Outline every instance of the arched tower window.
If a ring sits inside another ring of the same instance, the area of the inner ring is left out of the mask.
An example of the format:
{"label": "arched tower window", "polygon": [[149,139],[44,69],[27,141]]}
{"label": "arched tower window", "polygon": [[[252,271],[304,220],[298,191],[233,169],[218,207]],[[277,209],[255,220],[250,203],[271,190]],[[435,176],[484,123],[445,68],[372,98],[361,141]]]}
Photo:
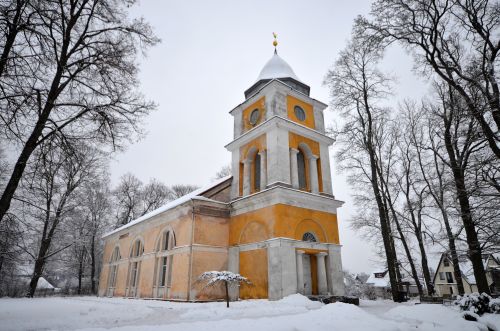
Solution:
{"label": "arched tower window", "polygon": [[246,154],[246,155],[242,161],[242,167],[240,167],[240,171],[242,171],[242,175],[240,184],[240,188],[242,196],[246,196],[256,192],[260,191],[262,187],[266,187],[267,182],[266,165],[266,150],[260,150],[255,146],[251,146]]}
{"label": "arched tower window", "polygon": [[306,174],[305,155],[300,148],[297,154],[297,163],[298,179],[299,189],[306,189],[307,187]]}
{"label": "arched tower window", "polygon": [[259,191],[260,190],[261,182],[261,157],[259,153],[256,153],[254,161],[254,189],[255,191]]}
{"label": "arched tower window", "polygon": [[310,242],[318,242],[317,238],[316,237],[313,233],[309,232],[305,232],[302,238],[303,241]]}

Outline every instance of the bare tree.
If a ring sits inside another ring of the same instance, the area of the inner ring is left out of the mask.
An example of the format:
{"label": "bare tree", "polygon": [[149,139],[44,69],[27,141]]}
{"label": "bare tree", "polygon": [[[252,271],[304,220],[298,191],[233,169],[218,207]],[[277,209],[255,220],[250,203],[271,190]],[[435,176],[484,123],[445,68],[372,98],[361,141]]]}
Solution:
{"label": "bare tree", "polygon": [[[421,177],[426,184],[429,195],[433,202],[431,208],[437,209],[440,216],[435,216],[444,226],[445,238],[448,242],[446,250],[452,261],[458,292],[460,295],[464,294],[464,290],[459,262],[459,255],[456,242],[460,231],[454,231],[450,217],[450,208],[455,209],[454,188],[449,167],[443,162],[439,156],[445,153],[443,143],[438,137],[433,134],[442,125],[434,119],[432,114],[427,113],[414,103],[405,103],[406,111],[402,114],[406,123],[406,131],[413,146]],[[442,238],[433,238],[435,242],[439,243]],[[435,234],[438,235],[442,232],[437,230]]]}
{"label": "bare tree", "polygon": [[141,216],[151,211],[160,207],[172,199],[173,194],[170,188],[163,183],[153,178],[150,182],[143,187],[142,192],[142,208],[140,212]]}
{"label": "bare tree", "polygon": [[448,166],[452,173],[454,186],[460,211],[460,215],[464,228],[467,239],[468,249],[468,255],[472,263],[474,271],[474,275],[480,292],[489,293],[489,288],[487,282],[482,259],[482,251],[478,236],[473,210],[471,203],[470,191],[467,186],[468,181],[466,180],[469,163],[472,155],[485,147],[485,142],[480,136],[478,129],[478,124],[474,117],[467,114],[465,102],[460,95],[447,85],[441,84],[436,84],[436,91],[440,105],[429,103],[427,111],[435,115],[441,122],[443,126],[435,128],[432,134],[439,137],[444,143],[446,155],[439,155],[440,159]]}
{"label": "bare tree", "polygon": [[440,77],[450,88],[462,98],[467,111],[474,117],[490,148],[496,156],[500,159],[500,95],[497,74],[500,45],[500,31],[499,6],[497,1],[479,1],[469,0],[465,1],[431,0],[427,1],[378,0],[373,3],[371,13],[373,20],[360,17],[357,21],[358,28],[388,42],[398,41],[405,47],[413,52],[417,65],[428,73],[433,73]]}
{"label": "bare tree", "polygon": [[[417,287],[419,294],[423,296],[423,290],[411,250],[410,243],[405,233],[406,232],[402,225],[401,214],[398,210],[398,200],[401,193],[401,187],[396,184],[394,179],[397,175],[395,169],[400,166],[397,162],[396,152],[400,134],[398,124],[391,121],[388,118],[380,123],[380,133],[374,136],[376,142],[378,159],[377,166],[377,171],[379,175],[384,206],[388,219],[395,225],[398,236],[391,232],[391,237],[399,239],[403,247],[411,273]],[[402,278],[399,272],[399,268],[396,268],[397,275],[400,282]],[[394,240],[392,240],[395,257],[397,256]],[[402,265],[400,258],[398,261],[398,267]]]}
{"label": "bare tree", "polygon": [[117,226],[123,225],[128,223],[134,219],[140,216],[142,200],[142,192],[143,184],[137,177],[130,173],[127,173],[120,178],[120,184],[112,191],[116,201],[117,211]]}
{"label": "bare tree", "polygon": [[57,148],[47,143],[37,149],[35,162],[30,163],[27,176],[23,182],[22,195],[16,197],[24,206],[28,219],[30,234],[36,241],[32,242],[34,249],[33,254],[26,250],[32,257],[34,261],[34,269],[29,288],[28,296],[32,297],[35,293],[38,280],[42,276],[47,260],[73,244],[74,243],[55,243],[59,246],[54,247],[54,241],[60,233],[61,225],[67,220],[69,215],[77,208],[79,202],[75,199],[77,189],[81,187],[85,180],[90,177],[93,170],[100,165],[99,154],[94,152],[90,147],[80,144],[76,146],[65,145],[65,149]]}
{"label": "bare tree", "polygon": [[345,122],[343,127],[337,134],[342,149],[336,154],[339,161],[344,163],[343,168],[358,169],[369,181],[377,206],[381,235],[383,240],[394,301],[399,301],[396,254],[390,227],[390,222],[381,189],[380,176],[378,169],[378,156],[374,138],[379,120],[384,114],[385,110],[378,105],[377,101],[387,96],[390,92],[390,79],[380,72],[376,67],[381,57],[381,48],[375,43],[367,42],[354,38],[340,54],[333,69],[328,72],[325,82],[330,86],[334,106],[341,114]]}
{"label": "bare tree", "polygon": [[172,185],[170,188],[172,192],[173,196],[173,199],[177,199],[181,197],[194,191],[199,188],[199,186],[186,184],[175,184],[177,185]]}
{"label": "bare tree", "polygon": [[91,0],[73,1],[52,0],[44,1],[26,1],[18,0],[3,7],[0,11],[0,27],[3,41],[0,62],[0,134],[17,143],[20,150],[9,178],[0,198],[0,223],[4,219],[29,160],[36,149],[48,140],[57,141],[80,139],[92,140],[117,148],[132,136],[131,131],[140,133],[141,118],[154,108],[154,104],[146,101],[138,91],[137,64],[137,54],[158,42],[149,25],[142,20],[129,20],[127,9],[134,1]]}
{"label": "bare tree", "polygon": [[[406,122],[404,116],[402,116],[403,120],[397,123],[404,134],[400,134],[397,141],[399,158],[399,173],[395,175],[403,200],[403,207],[400,213],[401,218],[405,221],[417,241],[421,260],[421,265],[426,286],[429,294],[433,294],[433,281],[430,274],[426,250],[424,240],[425,225],[424,220],[424,210],[428,194],[428,188],[425,182],[420,175],[416,153],[410,137],[408,133],[411,128],[411,123]],[[403,113],[407,112],[408,107],[412,107],[407,100],[403,106]]]}
{"label": "bare tree", "polygon": [[104,232],[112,227],[112,220],[110,216],[111,212],[111,193],[109,189],[109,181],[107,172],[101,171],[96,178],[87,181],[82,191],[82,204],[80,205],[81,213],[86,221],[88,229],[87,233],[86,246],[90,261],[90,270],[91,292],[97,294],[97,282],[99,274],[98,269],[100,259],[103,247],[103,244],[100,238]]}
{"label": "bare tree", "polygon": [[224,166],[215,174],[214,180],[215,179],[219,179],[232,175],[231,165],[229,164]]}

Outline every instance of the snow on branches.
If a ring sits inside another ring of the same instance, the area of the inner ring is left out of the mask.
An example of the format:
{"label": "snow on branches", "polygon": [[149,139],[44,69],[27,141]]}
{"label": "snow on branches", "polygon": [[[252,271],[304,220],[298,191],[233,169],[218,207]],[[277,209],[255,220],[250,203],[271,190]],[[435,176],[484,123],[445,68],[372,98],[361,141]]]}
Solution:
{"label": "snow on branches", "polygon": [[243,282],[248,284],[252,284],[247,278],[242,276],[239,274],[228,271],[209,271],[203,273],[199,278],[200,280],[204,280],[208,281],[206,286],[211,286],[223,281],[229,283],[230,285],[234,284],[238,285]]}
{"label": "snow on branches", "polygon": [[199,276],[199,280],[207,281],[206,287],[212,286],[220,283],[224,285],[225,289],[225,293],[227,308],[229,308],[229,294],[228,287],[232,285],[238,286],[242,283],[251,284],[251,283],[247,278],[242,276],[239,274],[228,271],[208,271]]}

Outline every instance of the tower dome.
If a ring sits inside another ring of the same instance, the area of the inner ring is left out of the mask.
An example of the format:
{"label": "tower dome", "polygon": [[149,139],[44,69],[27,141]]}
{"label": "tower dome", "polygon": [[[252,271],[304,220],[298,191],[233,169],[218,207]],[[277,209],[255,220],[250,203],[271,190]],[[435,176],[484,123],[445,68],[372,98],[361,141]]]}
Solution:
{"label": "tower dome", "polygon": [[276,79],[286,84],[300,92],[309,95],[310,87],[302,82],[297,76],[289,64],[282,58],[278,55],[276,49],[274,54],[267,62],[262,69],[255,83],[250,88],[245,91],[245,97],[247,98],[256,93],[259,89],[270,81]]}
{"label": "tower dome", "polygon": [[284,60],[275,52],[271,59],[267,62],[261,71],[256,81],[278,78],[291,78],[296,80],[300,82],[300,79],[296,75],[290,65]]}

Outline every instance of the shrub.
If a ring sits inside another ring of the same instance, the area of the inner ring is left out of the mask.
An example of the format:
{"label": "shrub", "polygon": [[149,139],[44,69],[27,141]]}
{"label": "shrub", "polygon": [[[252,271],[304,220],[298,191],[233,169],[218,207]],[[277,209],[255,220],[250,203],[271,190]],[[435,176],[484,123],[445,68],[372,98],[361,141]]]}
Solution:
{"label": "shrub", "polygon": [[500,314],[500,298],[495,298],[497,299],[491,299],[489,303],[489,309],[491,313]]}
{"label": "shrub", "polygon": [[[496,300],[493,300],[488,294],[484,293],[478,294],[480,293],[474,293],[470,294],[466,294],[462,297],[458,296],[454,304],[459,306],[462,311],[467,311],[472,312],[478,315],[481,315],[485,313],[493,312],[492,309],[498,309],[494,307],[498,307],[500,303]],[[490,304],[491,300],[494,303],[493,308]]]}

